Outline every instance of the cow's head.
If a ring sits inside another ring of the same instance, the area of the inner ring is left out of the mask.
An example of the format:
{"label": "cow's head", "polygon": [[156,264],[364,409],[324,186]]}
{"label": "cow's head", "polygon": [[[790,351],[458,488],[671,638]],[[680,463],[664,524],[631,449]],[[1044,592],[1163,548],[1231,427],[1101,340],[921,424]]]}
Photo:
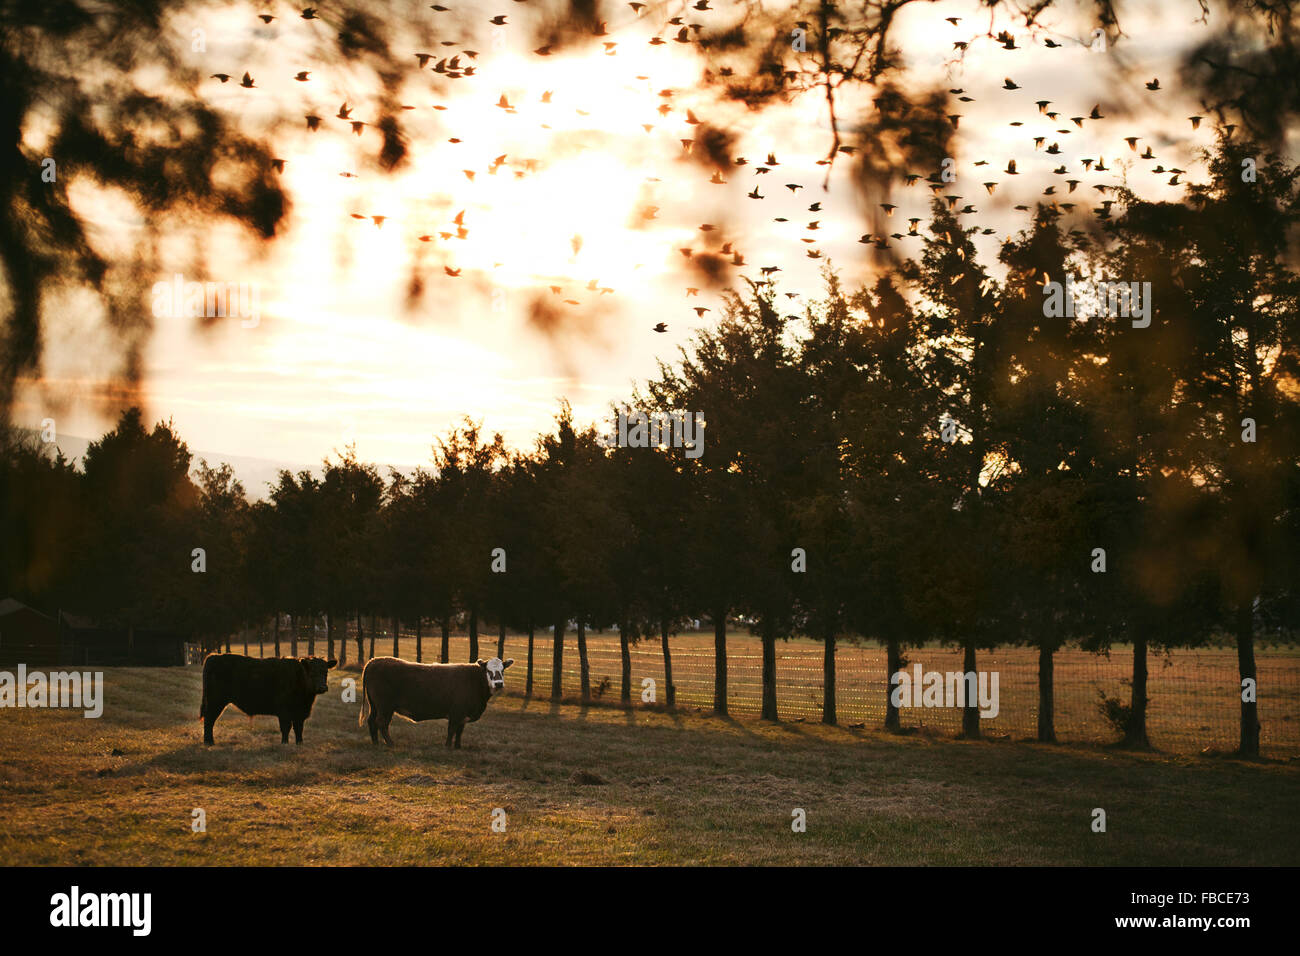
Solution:
{"label": "cow's head", "polygon": [[333,659],[327,660],[317,657],[299,658],[299,662],[304,669],[311,690],[316,694],[325,694],[328,690],[328,670],[337,666],[337,661]]}
{"label": "cow's head", "polygon": [[514,663],[513,659],[502,660],[494,657],[490,660],[478,659],[477,664],[484,669],[490,695],[494,695],[504,690],[504,670]]}

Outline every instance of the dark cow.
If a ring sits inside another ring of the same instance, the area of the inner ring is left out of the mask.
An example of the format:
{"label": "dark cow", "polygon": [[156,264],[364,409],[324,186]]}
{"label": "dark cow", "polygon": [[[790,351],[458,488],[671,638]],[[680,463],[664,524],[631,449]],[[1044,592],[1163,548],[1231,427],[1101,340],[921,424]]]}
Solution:
{"label": "dark cow", "polygon": [[380,733],[387,745],[393,746],[388,730],[393,714],[415,721],[446,718],[448,722],[446,746],[460,748],[462,732],[467,721],[476,721],[483,713],[490,698],[504,689],[503,671],[514,663],[513,659],[479,659],[475,664],[422,664],[391,657],[380,657],[370,660],[365,666],[362,677],[363,702],[358,724],[363,727],[368,722],[372,742],[377,744]]}
{"label": "dark cow", "polygon": [[249,716],[268,715],[278,716],[283,743],[287,743],[290,726],[294,730],[296,743],[301,744],[304,723],[311,712],[316,696],[328,691],[328,670],[336,666],[337,661],[315,657],[258,659],[236,654],[213,654],[205,659],[203,669],[203,692],[200,715],[204,722],[204,744],[213,745],[213,726],[227,705],[232,704]]}

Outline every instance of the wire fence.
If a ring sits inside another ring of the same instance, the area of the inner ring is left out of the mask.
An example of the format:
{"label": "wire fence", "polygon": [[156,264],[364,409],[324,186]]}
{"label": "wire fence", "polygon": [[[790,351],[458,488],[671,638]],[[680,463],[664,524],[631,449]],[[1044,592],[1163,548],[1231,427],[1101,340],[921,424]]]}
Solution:
{"label": "wire fence", "polygon": [[[1210,647],[1149,654],[1147,731],[1154,747],[1171,752],[1234,751],[1239,741],[1240,687],[1235,649]],[[1054,723],[1059,742],[1107,743],[1121,736],[1102,713],[1102,696],[1129,702],[1133,650],[1121,645],[1105,656],[1067,646],[1054,655]],[[1256,649],[1262,752],[1275,757],[1300,757],[1300,647],[1273,647]],[[998,675],[998,714],[981,720],[981,732],[989,737],[1036,738],[1038,711],[1038,657],[1034,648],[1012,647],[979,652],[976,670]],[[885,718],[887,683],[886,651],[875,644],[842,642],[836,653],[836,710],[840,725],[882,726]],[[823,648],[820,643],[798,639],[778,642],[776,657],[778,714],[782,720],[820,721],[823,701]],[[714,690],[713,634],[687,631],[670,637],[676,707],[711,712]],[[735,717],[757,717],[761,710],[761,646],[759,640],[742,631],[729,634],[727,649],[728,710]],[[621,658],[617,632],[587,633],[589,676],[594,700],[600,703],[619,703],[621,686]],[[632,704],[641,705],[644,679],[653,680],[656,703],[668,702],[660,640],[650,638],[630,647]],[[953,736],[961,731],[960,707],[901,707],[901,725]],[[924,672],[962,672],[962,650],[954,647],[928,646],[905,651],[909,676],[919,664]],[[552,636],[548,627],[534,636],[532,696],[546,699],[551,695]],[[523,695],[526,684],[527,635],[508,633],[504,655],[516,659],[507,676],[507,693]],[[575,631],[565,632],[562,686],[565,699],[577,699],[580,689],[580,664]],[[439,660],[441,632],[425,628],[422,639],[422,660]],[[457,632],[449,640],[450,661],[469,660],[469,636]],[[393,654],[393,636],[386,622],[375,629],[374,654]],[[416,660],[414,628],[402,626],[398,657]],[[497,632],[479,634],[479,657],[496,654]],[[355,624],[348,625],[347,666],[357,666]],[[316,630],[315,653],[326,653],[323,630]],[[290,654],[290,634],[281,632],[282,654]],[[250,634],[249,654],[259,655],[255,634]],[[264,629],[262,654],[274,653]],[[367,622],[364,648],[369,656],[371,631]],[[307,654],[306,637],[299,637],[298,654]],[[336,657],[344,631],[336,629]],[[237,637],[231,650],[243,649]]]}

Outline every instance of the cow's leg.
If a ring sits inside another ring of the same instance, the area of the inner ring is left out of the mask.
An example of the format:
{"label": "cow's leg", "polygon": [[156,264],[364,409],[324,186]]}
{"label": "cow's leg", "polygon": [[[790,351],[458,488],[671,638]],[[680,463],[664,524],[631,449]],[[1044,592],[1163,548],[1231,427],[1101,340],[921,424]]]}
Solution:
{"label": "cow's leg", "polygon": [[213,733],[212,733],[215,722],[222,712],[227,704],[209,702],[207,709],[203,716],[204,722],[204,743],[209,746],[214,744]]}
{"label": "cow's leg", "polygon": [[295,741],[299,746],[302,742],[302,735],[304,724],[304,718],[298,718],[293,721],[293,728],[295,735]]}
{"label": "cow's leg", "polygon": [[292,723],[291,718],[284,716],[279,716],[279,723],[282,736],[282,743],[287,743],[289,731]]}
{"label": "cow's leg", "polygon": [[455,749],[461,749],[461,738],[465,725],[465,721],[461,720],[457,725],[455,737]]}
{"label": "cow's leg", "polygon": [[374,708],[372,703],[372,707],[368,719],[368,725],[371,738],[373,744],[378,745],[378,733],[379,723],[377,713]]}
{"label": "cow's leg", "polygon": [[389,734],[389,729],[393,714],[387,712],[379,722],[379,731],[382,735],[386,745],[392,748],[393,742]]}
{"label": "cow's leg", "polygon": [[456,723],[456,718],[450,716],[448,719],[447,730],[446,745],[449,749],[453,747],[453,741],[455,734]]}

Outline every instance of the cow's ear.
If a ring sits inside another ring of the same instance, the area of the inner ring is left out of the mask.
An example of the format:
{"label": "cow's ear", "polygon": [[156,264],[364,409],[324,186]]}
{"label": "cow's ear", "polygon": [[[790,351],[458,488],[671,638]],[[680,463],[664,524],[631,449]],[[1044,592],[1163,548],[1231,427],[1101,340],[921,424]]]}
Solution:
{"label": "cow's ear", "polygon": [[327,661],[327,669],[331,669],[337,666],[338,661],[335,659],[331,659]]}
{"label": "cow's ear", "polygon": [[514,659],[508,659],[503,662],[503,669],[510,667],[514,663]]}
{"label": "cow's ear", "polygon": [[480,667],[486,669],[487,661],[481,658],[476,661],[476,664]]}

